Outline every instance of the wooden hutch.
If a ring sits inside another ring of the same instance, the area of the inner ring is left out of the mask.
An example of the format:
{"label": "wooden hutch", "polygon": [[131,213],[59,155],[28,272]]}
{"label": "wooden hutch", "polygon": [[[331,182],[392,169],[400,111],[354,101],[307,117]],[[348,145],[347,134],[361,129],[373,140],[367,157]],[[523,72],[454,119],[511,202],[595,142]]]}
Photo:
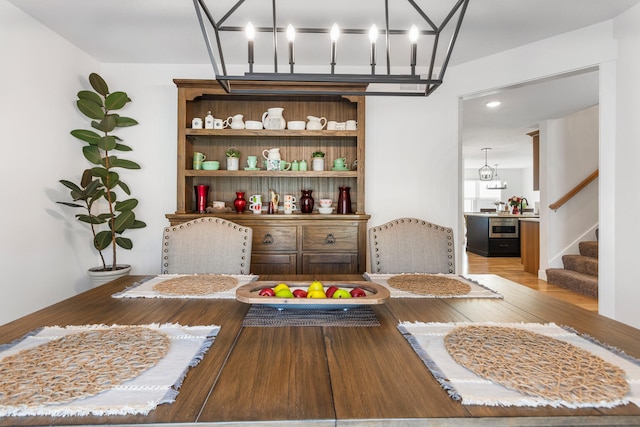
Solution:
{"label": "wooden hutch", "polygon": [[[235,87],[253,87],[273,89],[284,87],[297,93],[280,95],[228,94],[213,80],[187,80],[175,79],[178,90],[177,186],[176,213],[166,215],[171,225],[206,216],[216,216],[253,228],[252,274],[302,274],[361,273],[366,270],[366,246],[367,222],[370,216],[365,213],[365,100],[363,95],[344,95],[345,92],[364,92],[367,85],[342,85],[318,83],[270,83],[250,82],[234,83]],[[300,200],[301,190],[312,190],[316,208],[309,214],[295,213],[253,214],[247,209],[244,213],[220,212],[201,214],[196,212],[194,185],[209,185],[208,201],[224,201],[227,207],[232,207],[238,191],[245,192],[246,198],[259,193],[266,201],[271,188],[281,196],[291,194]],[[285,120],[306,120],[309,115],[337,121],[357,120],[357,130],[303,130],[191,129],[193,117],[204,118],[209,110],[215,118],[224,118],[243,113],[243,120],[261,121],[263,113],[272,107],[282,107]],[[262,164],[262,150],[279,147],[283,160],[307,160],[309,171],[267,171]],[[350,187],[353,214],[318,214],[317,209],[319,198],[331,198],[336,205],[340,187]],[[220,170],[192,170],[193,152],[203,152],[207,159],[220,161]],[[240,170],[226,170],[225,153],[230,146],[240,150]],[[311,171],[311,153],[322,150],[325,154],[325,171]],[[332,171],[333,159],[345,157],[350,166],[357,160],[357,167],[347,171]],[[248,154],[258,156],[261,170],[244,170]],[[311,95],[308,91],[339,92],[335,94]]]}

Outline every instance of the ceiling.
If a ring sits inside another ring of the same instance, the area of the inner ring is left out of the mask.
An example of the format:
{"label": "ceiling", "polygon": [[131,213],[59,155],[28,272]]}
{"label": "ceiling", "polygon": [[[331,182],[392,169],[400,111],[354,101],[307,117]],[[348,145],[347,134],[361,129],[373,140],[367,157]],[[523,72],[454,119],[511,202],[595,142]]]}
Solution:
{"label": "ceiling", "polygon": [[[192,0],[106,0],[101,2],[80,0],[8,0],[13,4],[100,62],[118,63],[199,64],[209,63]],[[542,119],[558,117],[598,103],[598,72],[592,72],[505,90],[465,100],[463,107],[463,155],[466,167],[479,168],[484,162],[483,147],[490,147],[489,164],[498,163],[500,168],[523,167],[530,163],[529,151],[522,148],[531,141],[525,134],[535,128]],[[640,2],[640,0],[471,0],[449,66],[466,62],[566,32],[611,19]],[[295,25],[328,27],[335,21],[343,28],[367,28],[373,20],[382,28],[381,13],[385,4],[379,0],[324,0],[320,2],[297,0],[278,0],[279,21],[292,20]],[[264,0],[247,0],[226,24],[242,26],[249,19],[258,26],[271,20],[270,3]],[[328,45],[323,42],[320,48],[300,48],[296,39],[296,63],[328,62]],[[454,0],[415,0],[429,15],[433,9],[436,17],[442,16],[443,4],[452,5]],[[235,0],[205,0],[217,20],[234,4]],[[225,58],[228,64],[246,63],[246,48],[243,43]],[[338,60],[340,64],[359,60],[358,54],[341,50]],[[484,106],[486,100],[498,98],[503,102],[497,109],[489,110]],[[404,12],[398,12],[403,17],[392,22],[391,27],[409,25]],[[389,6],[407,8],[405,2],[393,0]],[[268,51],[256,48],[256,61]],[[298,9],[303,3],[305,18]]]}

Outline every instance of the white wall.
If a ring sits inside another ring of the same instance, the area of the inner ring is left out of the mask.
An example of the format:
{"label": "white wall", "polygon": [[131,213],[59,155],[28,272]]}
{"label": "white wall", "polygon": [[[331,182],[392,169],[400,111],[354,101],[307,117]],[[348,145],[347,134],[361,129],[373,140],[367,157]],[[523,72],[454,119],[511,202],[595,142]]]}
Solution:
{"label": "white wall", "polygon": [[607,260],[604,272],[600,270],[601,291],[607,292],[608,296],[599,303],[601,312],[629,324],[640,327],[640,317],[637,312],[640,301],[640,286],[638,285],[637,266],[638,243],[640,239],[640,227],[638,227],[637,214],[640,210],[640,200],[637,189],[640,182],[640,121],[638,117],[640,110],[640,86],[637,81],[640,74],[640,57],[637,50],[640,45],[640,5],[633,8],[615,21],[615,37],[618,43],[615,79],[616,83],[615,128],[607,127],[607,132],[614,130],[614,134],[607,133],[601,148],[601,158],[606,150],[607,164],[600,167],[606,171],[606,182],[615,184],[600,191],[602,195],[604,191],[609,192],[606,206],[601,205],[601,224],[607,223],[607,230],[601,229],[601,241],[606,238],[604,249],[601,247],[599,254]]}
{"label": "white wall", "polygon": [[82,88],[82,77],[93,71],[100,72],[100,64],[28,16],[5,0],[0,0],[0,120],[2,156],[3,161],[0,171],[2,209],[0,209],[0,222],[3,226],[2,241],[0,248],[0,270],[2,274],[2,297],[0,301],[0,324],[79,293],[88,287],[85,277],[86,268],[96,264],[97,260],[90,250],[90,240],[76,221],[54,201],[67,199],[67,193],[58,181],[63,178],[77,180],[82,171],[78,164],[83,158],[79,142],[68,133],[84,122],[75,107],[75,93]]}
{"label": "white wall", "polygon": [[[82,159],[75,140],[67,135],[70,129],[85,124],[73,106],[74,95],[97,63],[23,15],[5,0],[0,0],[0,41],[11,39],[11,46],[0,45],[0,59],[10,67],[11,79],[2,79],[2,119],[6,120],[3,145],[16,164],[1,172],[6,184],[2,190],[3,201],[11,207],[2,212],[3,224],[15,224],[6,234],[1,256],[7,283],[18,283],[0,304],[0,324],[87,288],[85,269],[98,262],[91,254],[87,236],[61,207],[53,203],[65,194],[56,181],[61,178],[79,176]],[[463,176],[459,135],[461,97],[615,60],[616,47],[613,37],[613,25],[611,21],[449,69],[443,86],[428,98],[372,97],[367,100],[367,210],[372,216],[369,225],[377,225],[399,216],[416,216],[454,229],[459,242],[456,246],[458,265],[463,241],[461,208]],[[172,78],[210,78],[209,66],[186,66],[102,64],[100,71],[112,87],[127,91],[133,100],[126,113],[140,121],[141,125],[121,131],[122,137],[135,148],[129,157],[140,162],[144,169],[126,174],[133,193],[140,201],[138,216],[148,224],[148,228],[131,232],[135,247],[131,252],[122,251],[119,261],[134,264],[137,275],[159,272],[160,242],[165,213],[175,211],[176,101]],[[638,142],[637,120],[629,115],[640,110],[634,45],[640,46],[637,34],[626,33],[619,54],[629,58],[630,66],[618,64],[618,84],[624,83],[624,114],[619,117],[601,105],[601,113],[605,120],[616,123],[625,143],[617,145],[616,161],[627,166],[639,158],[633,144]],[[617,304],[608,315],[638,326],[638,320],[630,317],[639,300],[627,283],[633,280],[633,274],[614,285]],[[633,245],[626,238],[639,201],[633,200],[616,211],[616,217],[625,227],[615,244],[620,247]],[[622,174],[639,183],[637,169],[625,167],[616,171],[616,192],[631,194],[630,185],[623,182]],[[20,164],[27,145],[38,154],[28,170]],[[631,33],[640,8],[635,8],[630,20],[620,20],[621,27]],[[409,125],[401,127],[386,125],[399,120]],[[17,224],[25,224],[32,232],[26,233]],[[610,81],[603,84],[603,91],[612,86]],[[601,214],[602,221],[615,219]],[[36,131],[28,134],[23,131],[35,127]]]}
{"label": "white wall", "polygon": [[[547,165],[543,191],[552,203],[558,200],[592,173],[598,169],[599,125],[599,107],[594,106],[561,118],[547,121],[545,134],[541,136],[541,145],[544,156],[541,161]],[[578,242],[582,240],[595,240],[595,234],[584,235],[585,230],[590,230],[598,224],[598,184],[596,180],[586,187],[563,206],[555,212],[546,210],[541,225],[541,233],[545,235],[547,254],[541,261],[541,271],[548,267],[563,268],[561,256],[566,253],[578,253]]]}

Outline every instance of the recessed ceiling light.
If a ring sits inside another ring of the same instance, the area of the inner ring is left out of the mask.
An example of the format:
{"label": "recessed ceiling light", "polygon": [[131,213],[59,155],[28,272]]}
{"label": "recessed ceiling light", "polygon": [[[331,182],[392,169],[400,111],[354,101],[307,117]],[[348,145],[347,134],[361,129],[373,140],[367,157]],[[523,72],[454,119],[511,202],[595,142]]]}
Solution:
{"label": "recessed ceiling light", "polygon": [[499,101],[489,101],[491,102],[487,102],[485,105],[490,108],[494,108],[500,105],[502,103]]}

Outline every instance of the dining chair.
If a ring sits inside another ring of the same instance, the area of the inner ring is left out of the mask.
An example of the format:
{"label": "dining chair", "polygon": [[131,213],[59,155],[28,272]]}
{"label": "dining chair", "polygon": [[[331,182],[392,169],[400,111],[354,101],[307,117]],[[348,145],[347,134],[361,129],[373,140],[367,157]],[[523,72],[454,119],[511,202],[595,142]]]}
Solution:
{"label": "dining chair", "polygon": [[162,248],[162,264],[161,269],[163,274],[189,274],[250,274],[251,262],[252,236],[253,229],[227,220],[215,217],[203,217],[186,222],[164,228]]}
{"label": "dining chair", "polygon": [[378,226],[368,229],[370,262],[371,273],[455,273],[455,258],[453,229],[433,224],[423,220],[414,218],[399,218]]}

